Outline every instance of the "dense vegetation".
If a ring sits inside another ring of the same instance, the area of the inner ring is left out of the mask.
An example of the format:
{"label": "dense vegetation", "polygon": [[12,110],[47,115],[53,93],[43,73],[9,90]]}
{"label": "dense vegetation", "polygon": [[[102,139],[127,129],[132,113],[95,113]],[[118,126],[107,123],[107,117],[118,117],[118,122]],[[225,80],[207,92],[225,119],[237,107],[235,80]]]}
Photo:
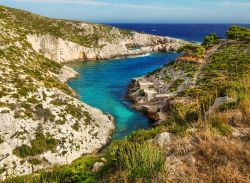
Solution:
{"label": "dense vegetation", "polygon": [[203,58],[205,53],[205,48],[199,45],[190,44],[186,44],[188,45],[185,45],[178,50],[178,52],[183,53],[184,56],[187,56],[196,58],[200,59],[198,58]]}
{"label": "dense vegetation", "polygon": [[231,26],[227,32],[227,35],[228,39],[233,40],[248,41],[250,41],[250,30],[247,28],[239,26],[232,26],[232,28]]}
{"label": "dense vegetation", "polygon": [[213,34],[210,34],[204,38],[204,40],[202,44],[202,45],[206,47],[210,47],[214,45],[219,43],[219,38],[215,33],[211,33]]}

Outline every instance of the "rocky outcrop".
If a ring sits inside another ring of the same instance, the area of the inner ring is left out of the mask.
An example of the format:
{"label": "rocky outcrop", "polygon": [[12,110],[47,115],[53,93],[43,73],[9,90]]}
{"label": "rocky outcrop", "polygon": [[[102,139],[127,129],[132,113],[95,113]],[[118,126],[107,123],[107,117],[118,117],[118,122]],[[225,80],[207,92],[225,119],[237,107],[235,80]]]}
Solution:
{"label": "rocky outcrop", "polygon": [[[184,60],[177,60],[177,61],[170,63],[162,68],[157,70],[142,77],[134,78],[131,83],[129,88],[128,95],[130,99],[134,102],[134,107],[138,110],[146,114],[151,118],[157,122],[161,122],[166,120],[168,116],[169,109],[172,104],[170,101],[177,96],[177,94],[183,90],[188,87],[192,87],[195,82],[196,78],[196,74],[202,66],[202,65],[196,62],[182,61]],[[183,101],[186,103],[190,103],[193,101]]]}
{"label": "rocky outcrop", "polygon": [[174,135],[170,133],[166,132],[159,134],[153,139],[153,142],[161,147],[162,147],[168,144],[174,139]]}
{"label": "rocky outcrop", "polygon": [[[185,43],[184,41],[177,39],[170,38],[137,33],[133,33],[133,35],[129,37],[120,37],[115,40],[111,42],[99,42],[99,47],[88,47],[82,46],[73,42],[65,40],[61,38],[57,38],[50,35],[37,35],[31,34],[27,35],[27,40],[32,46],[35,51],[43,55],[48,58],[56,61],[60,63],[65,63],[78,60],[104,60],[118,57],[122,57],[138,55],[144,54],[152,52],[156,52],[161,51],[161,52],[172,51],[176,51],[179,47]],[[119,31],[119,29],[116,30]]]}
{"label": "rocky outcrop", "polygon": [[64,82],[64,83],[68,81],[69,80],[77,78],[79,75],[80,74],[71,68],[67,66],[63,66],[61,70],[60,71],[59,75],[58,76],[60,81]]}

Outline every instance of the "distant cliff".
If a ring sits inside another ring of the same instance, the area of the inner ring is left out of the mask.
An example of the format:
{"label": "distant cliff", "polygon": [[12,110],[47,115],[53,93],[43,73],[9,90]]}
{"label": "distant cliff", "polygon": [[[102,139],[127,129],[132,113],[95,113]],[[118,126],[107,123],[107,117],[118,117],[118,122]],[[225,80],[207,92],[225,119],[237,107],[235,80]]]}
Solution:
{"label": "distant cliff", "polygon": [[[145,53],[156,52],[176,51],[179,47],[185,43],[184,41],[176,39],[145,34],[136,33],[132,32],[128,35],[121,34],[121,30],[116,28],[112,28],[109,33],[110,39],[102,38],[98,39],[97,44],[95,47],[81,45],[71,41],[58,38],[48,34],[44,35],[40,34],[28,34],[27,37],[28,42],[31,43],[34,50],[48,58],[56,61],[61,63],[65,63],[78,60],[102,60],[114,58],[145,54]],[[84,25],[90,27],[94,29],[92,25],[85,23],[81,23],[80,25],[84,27]]]}

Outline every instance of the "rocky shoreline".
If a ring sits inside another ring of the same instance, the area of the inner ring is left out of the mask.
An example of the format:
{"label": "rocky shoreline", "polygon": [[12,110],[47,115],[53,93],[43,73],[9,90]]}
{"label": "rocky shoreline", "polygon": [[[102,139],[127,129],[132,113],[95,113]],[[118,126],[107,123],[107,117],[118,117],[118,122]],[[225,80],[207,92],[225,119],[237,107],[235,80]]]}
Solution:
{"label": "rocky shoreline", "polygon": [[203,67],[208,61],[213,54],[219,47],[225,43],[215,46],[208,51],[203,59],[197,60],[188,60],[182,59],[185,57],[178,57],[175,61],[170,63],[163,67],[144,76],[132,79],[128,91],[128,97],[133,103],[133,107],[137,110],[144,113],[158,124],[162,123],[167,119],[172,108],[179,102],[186,104],[194,103],[196,101],[191,101],[188,99],[182,99],[182,101],[178,101],[178,95],[186,89],[191,87],[192,88],[196,87],[196,83]]}

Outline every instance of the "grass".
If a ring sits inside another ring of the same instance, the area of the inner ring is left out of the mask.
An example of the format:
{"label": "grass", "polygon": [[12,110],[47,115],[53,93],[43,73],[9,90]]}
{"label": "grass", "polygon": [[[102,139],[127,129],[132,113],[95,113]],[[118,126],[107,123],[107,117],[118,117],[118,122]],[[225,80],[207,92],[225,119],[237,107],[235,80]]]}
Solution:
{"label": "grass", "polygon": [[112,144],[108,149],[106,157],[110,164],[107,166],[115,166],[118,170],[125,171],[128,176],[130,181],[135,182],[139,180],[144,182],[148,182],[156,176],[159,172],[163,171],[164,164],[165,160],[165,157],[161,149],[150,143],[140,143],[125,141],[121,141]]}
{"label": "grass", "polygon": [[221,47],[213,56],[210,62],[203,68],[201,76],[198,79],[196,88],[188,88],[177,95],[180,97],[189,97],[199,102],[194,109],[198,112],[200,111],[204,114],[210,108],[217,97],[222,97],[227,96],[233,98],[238,102],[234,103],[226,104],[220,106],[219,111],[223,112],[227,111],[231,109],[240,109],[246,115],[244,111],[250,104],[248,99],[250,95],[249,91],[250,87],[250,77],[249,73],[250,67],[250,55],[249,57],[250,44],[248,43],[240,44],[229,44]]}

